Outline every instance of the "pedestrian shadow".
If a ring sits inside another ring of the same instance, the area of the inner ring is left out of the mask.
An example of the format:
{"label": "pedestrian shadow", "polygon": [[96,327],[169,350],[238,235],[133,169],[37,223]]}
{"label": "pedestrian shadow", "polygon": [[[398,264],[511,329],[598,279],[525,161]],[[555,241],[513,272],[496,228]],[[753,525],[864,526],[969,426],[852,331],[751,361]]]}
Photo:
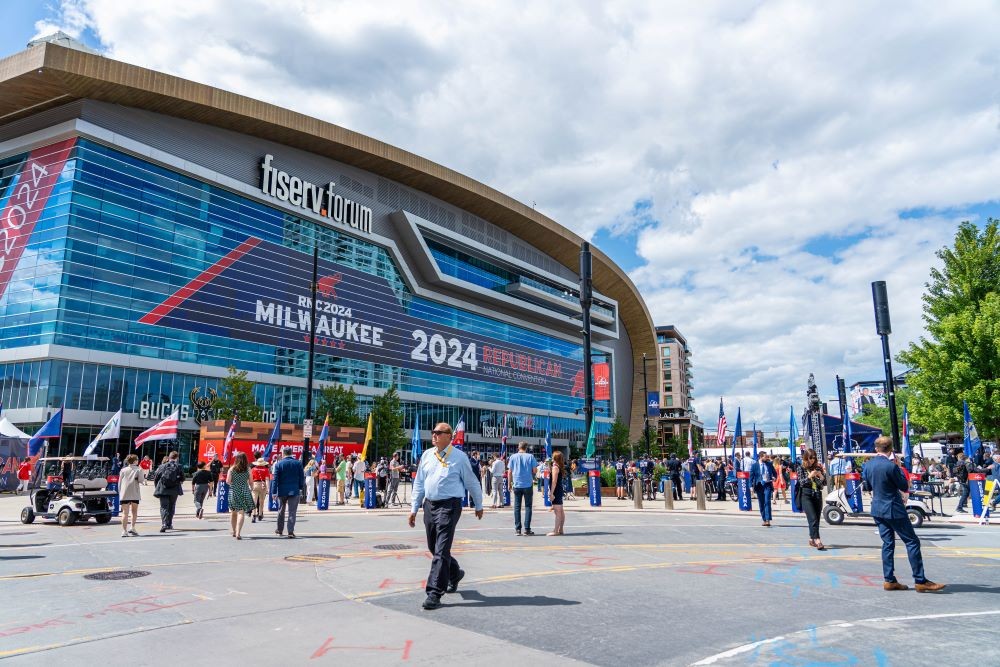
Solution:
{"label": "pedestrian shadow", "polygon": [[45,558],[45,556],[39,555],[24,555],[22,556],[0,556],[0,561],[22,560],[33,559],[38,559]]}
{"label": "pedestrian shadow", "polygon": [[226,528],[179,528],[170,532],[178,533],[199,532],[219,532],[227,530]]}
{"label": "pedestrian shadow", "polygon": [[569,537],[584,536],[588,537],[593,536],[605,536],[620,535],[623,533],[617,532],[591,531],[583,532],[576,532],[574,531],[561,536],[559,537]]}
{"label": "pedestrian shadow", "polygon": [[17,548],[40,547],[47,546],[52,543],[31,543],[29,544],[0,544],[0,548]]}
{"label": "pedestrian shadow", "polygon": [[881,550],[882,546],[881,544],[875,545],[840,545],[826,544],[826,549],[829,550],[860,549],[876,549]]}
{"label": "pedestrian shadow", "polygon": [[501,607],[514,606],[536,606],[540,607],[551,606],[572,606],[582,604],[578,601],[567,600],[538,595],[539,596],[499,596],[487,597],[475,590],[464,590],[459,591],[464,603],[460,604],[442,604],[442,607],[471,608]]}
{"label": "pedestrian shadow", "polygon": [[1000,594],[1000,587],[981,584],[971,584],[960,583],[956,584],[947,584],[947,587],[938,594],[967,593],[989,593]]}

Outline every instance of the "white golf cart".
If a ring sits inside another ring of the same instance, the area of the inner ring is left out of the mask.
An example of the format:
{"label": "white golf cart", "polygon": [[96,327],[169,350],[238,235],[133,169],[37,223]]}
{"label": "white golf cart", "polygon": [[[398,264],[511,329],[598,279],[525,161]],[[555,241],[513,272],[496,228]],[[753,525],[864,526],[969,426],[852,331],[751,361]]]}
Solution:
{"label": "white golf cart", "polygon": [[91,456],[83,457],[41,457],[36,465],[32,482],[31,504],[23,508],[20,518],[23,524],[32,524],[37,516],[49,520],[56,520],[60,526],[70,526],[78,522],[85,522],[92,517],[99,524],[107,524],[112,518],[112,499],[117,492],[107,490],[107,479],[110,469],[110,460],[106,457]]}
{"label": "white golf cart", "polygon": [[[823,517],[829,525],[840,525],[848,518],[871,518],[870,512],[855,512],[849,503],[845,484],[844,488],[835,489],[826,496]],[[949,516],[943,513],[943,504],[940,512],[934,510],[933,505],[934,494],[928,491],[915,491],[908,494],[904,501],[907,515],[912,525],[916,528],[920,527],[933,516]],[[836,457],[855,459],[863,457],[870,458],[872,453],[840,453]]]}

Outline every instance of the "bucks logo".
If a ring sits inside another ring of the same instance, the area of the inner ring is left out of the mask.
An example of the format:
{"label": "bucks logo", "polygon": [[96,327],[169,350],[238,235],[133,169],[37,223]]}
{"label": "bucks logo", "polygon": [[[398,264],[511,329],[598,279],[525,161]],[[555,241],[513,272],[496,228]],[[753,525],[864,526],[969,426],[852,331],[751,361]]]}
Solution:
{"label": "bucks logo", "polygon": [[209,420],[213,418],[213,407],[217,399],[217,393],[215,389],[207,388],[207,396],[199,396],[200,387],[194,387],[189,394],[189,398],[194,411],[193,416],[195,422],[200,426],[204,420]]}

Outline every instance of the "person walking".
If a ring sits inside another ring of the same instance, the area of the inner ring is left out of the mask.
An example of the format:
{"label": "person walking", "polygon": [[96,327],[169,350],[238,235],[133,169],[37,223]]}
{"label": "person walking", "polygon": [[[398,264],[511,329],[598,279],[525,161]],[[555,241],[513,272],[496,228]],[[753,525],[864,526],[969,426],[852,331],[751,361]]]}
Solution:
{"label": "person walking", "polygon": [[126,457],[124,466],[119,472],[119,490],[121,510],[122,537],[137,536],[136,525],[138,513],[138,508],[141,498],[140,488],[142,484],[143,471],[138,464],[138,455],[131,454]]}
{"label": "person walking", "polygon": [[212,482],[212,476],[210,470],[207,469],[205,462],[201,461],[196,465],[197,470],[192,477],[192,490],[196,512],[196,518],[203,519],[204,502],[206,497],[210,491]]}
{"label": "person walking", "polygon": [[974,471],[971,460],[963,453],[959,453],[957,462],[955,465],[953,475],[961,486],[961,493],[959,501],[956,507],[956,513],[967,513],[966,506],[970,493],[970,489],[968,481],[970,473]]}
{"label": "person walking", "polygon": [[252,492],[254,507],[252,514],[252,523],[259,521],[263,521],[263,513],[266,506],[269,486],[272,477],[269,464],[264,458],[259,458],[254,461],[251,473]]}
{"label": "person walking", "polygon": [[518,444],[518,452],[509,458],[508,468],[514,495],[514,519],[516,535],[522,535],[522,518],[521,514],[522,504],[524,505],[524,511],[523,534],[527,536],[535,535],[531,529],[533,490],[533,481],[538,465],[536,459],[527,452],[527,444],[524,440]]}
{"label": "person walking", "polygon": [[151,479],[152,471],[152,461],[147,454],[140,461],[139,465],[143,473],[142,478],[143,476],[142,482],[144,485],[147,484],[149,479]]}
{"label": "person walking", "polygon": [[788,502],[787,493],[788,481],[786,477],[788,473],[787,466],[781,457],[777,457],[773,462],[775,471],[774,488],[774,503],[777,504],[779,495],[786,505]]}
{"label": "person walking", "polygon": [[551,473],[549,492],[550,511],[555,514],[555,524],[552,532],[546,534],[550,536],[560,536],[564,534],[565,514],[563,505],[564,493],[563,480],[566,473],[563,453],[557,450],[553,454],[550,475]]}
{"label": "person walking", "polygon": [[345,500],[350,500],[353,496],[353,468],[356,457],[353,453],[346,461],[346,491]]}
{"label": "person walking", "polygon": [[211,486],[209,495],[214,497],[215,496],[222,467],[222,463],[219,459],[217,454],[215,454],[209,466],[209,468],[212,478]]}
{"label": "person walking", "polygon": [[465,573],[451,553],[455,530],[462,513],[462,500],[467,492],[471,495],[476,517],[481,520],[483,515],[482,490],[479,481],[474,475],[467,456],[460,450],[450,445],[452,429],[448,423],[438,423],[432,431],[432,446],[421,457],[414,482],[412,506],[408,521],[409,527],[414,528],[417,512],[423,507],[423,518],[428,548],[433,557],[425,588],[427,596],[422,606],[426,611],[440,608],[442,594],[455,592]]}
{"label": "person walking", "polygon": [[673,499],[679,501],[683,499],[683,492],[681,474],[681,462],[673,452],[666,466],[669,472],[672,485]]}
{"label": "person walking", "polygon": [[308,505],[314,503],[315,489],[315,475],[318,467],[315,458],[311,458],[304,468],[304,472],[306,485],[306,504]]}
{"label": "person walking", "polygon": [[253,494],[250,484],[250,468],[246,452],[239,452],[235,455],[233,465],[229,469],[227,479],[229,486],[229,495],[228,499],[230,511],[232,535],[235,539],[240,540],[246,514],[254,512],[254,501]]}
{"label": "person walking", "polygon": [[345,487],[347,483],[348,469],[348,462],[343,456],[337,455],[337,462],[335,467],[336,473],[338,505],[343,505],[346,503],[345,494]]}
{"label": "person walking", "polygon": [[756,494],[763,526],[771,527],[772,511],[771,503],[774,485],[777,476],[777,472],[770,460],[768,453],[761,452],[756,462],[751,465],[750,474],[750,484]]}
{"label": "person walking", "polygon": [[800,496],[799,504],[806,515],[809,529],[809,545],[822,551],[826,550],[821,540],[819,530],[819,521],[822,508],[823,498],[826,482],[826,473],[822,465],[818,461],[814,450],[806,447],[802,452],[801,461],[797,468],[798,487]]}
{"label": "person walking", "polygon": [[26,458],[20,465],[17,472],[17,477],[19,482],[17,490],[17,495],[20,495],[22,491],[27,493],[29,489],[32,467],[32,462]]}
{"label": "person walking", "polygon": [[503,483],[506,473],[506,464],[503,458],[497,456],[494,460],[491,468],[492,480],[492,508],[498,508],[503,506]]}
{"label": "person walking", "polygon": [[359,499],[359,505],[363,505],[362,493],[364,489],[364,476],[367,468],[365,460],[359,457],[357,457],[353,464],[354,495]]}
{"label": "person walking", "polygon": [[275,464],[274,477],[279,504],[275,534],[281,536],[284,530],[287,512],[288,538],[295,538],[294,530],[297,510],[301,493],[305,487],[305,475],[301,461],[293,457],[292,447],[286,446],[282,448],[283,458]]}
{"label": "person walking", "polygon": [[929,581],[925,576],[919,539],[908,518],[901,494],[909,489],[908,481],[894,459],[892,437],[882,436],[875,440],[876,455],[865,464],[862,470],[862,477],[872,488],[871,514],[877,526],[883,545],[881,550],[884,581],[883,588],[887,591],[908,590],[907,586],[898,582],[894,575],[894,555],[895,539],[897,534],[906,547],[916,592],[936,592],[944,589],[946,585]]}
{"label": "person walking", "polygon": [[175,451],[171,451],[166,458],[165,462],[158,467],[154,475],[154,497],[158,498],[160,502],[161,525],[160,532],[162,533],[173,529],[172,523],[175,511],[177,498],[184,493],[182,487],[185,476],[179,462],[179,454]]}
{"label": "person walking", "polygon": [[385,505],[401,505],[398,495],[398,488],[400,483],[401,473],[404,467],[400,458],[399,451],[393,454],[389,464],[389,481]]}

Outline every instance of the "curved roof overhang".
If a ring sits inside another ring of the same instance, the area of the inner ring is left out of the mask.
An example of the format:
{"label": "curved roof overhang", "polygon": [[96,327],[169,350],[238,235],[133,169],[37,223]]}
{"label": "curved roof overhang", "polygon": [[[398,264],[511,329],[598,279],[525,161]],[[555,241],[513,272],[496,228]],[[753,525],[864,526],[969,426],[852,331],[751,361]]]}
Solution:
{"label": "curved roof overhang", "polygon": [[[173,76],[50,43],[42,43],[0,60],[0,125],[79,99],[91,99],[147,110],[266,139],[334,159],[422,191],[479,216],[540,248],[569,268],[578,272],[581,237],[531,208],[475,180],[422,157],[342,127],[271,104]],[[645,304],[629,277],[599,249],[593,248],[594,289],[618,301],[620,318],[633,347],[633,367],[641,370],[643,352],[656,359],[654,326]],[[643,399],[631,401],[630,429],[642,429],[645,405],[641,375],[633,372],[633,395]]]}

